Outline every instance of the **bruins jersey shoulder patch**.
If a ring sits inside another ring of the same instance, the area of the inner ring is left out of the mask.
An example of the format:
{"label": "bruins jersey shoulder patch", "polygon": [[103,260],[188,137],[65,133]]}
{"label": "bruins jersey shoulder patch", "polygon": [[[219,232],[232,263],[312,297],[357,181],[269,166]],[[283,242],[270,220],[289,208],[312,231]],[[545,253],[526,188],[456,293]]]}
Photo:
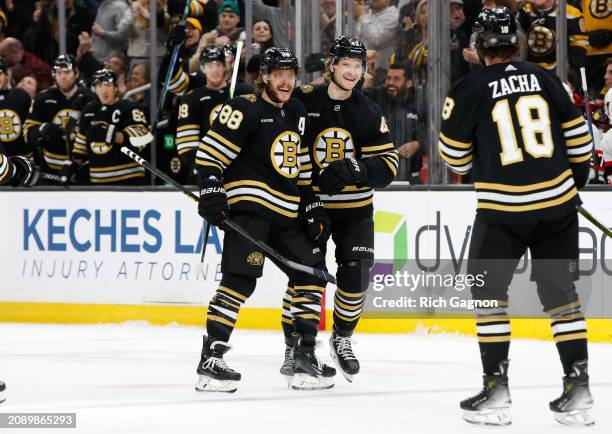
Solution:
{"label": "bruins jersey shoulder patch", "polygon": [[255,103],[257,100],[257,96],[254,94],[246,94],[242,95],[238,95],[241,97],[252,103]]}
{"label": "bruins jersey shoulder patch", "polygon": [[307,94],[313,92],[314,88],[312,85],[304,85],[300,87],[302,88],[301,89],[302,93]]}

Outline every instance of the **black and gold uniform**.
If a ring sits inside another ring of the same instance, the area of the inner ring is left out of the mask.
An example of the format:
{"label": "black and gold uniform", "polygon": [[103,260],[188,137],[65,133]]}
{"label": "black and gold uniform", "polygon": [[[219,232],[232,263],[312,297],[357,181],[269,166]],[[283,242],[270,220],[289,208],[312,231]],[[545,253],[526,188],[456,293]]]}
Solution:
{"label": "black and gold uniform", "polygon": [[[471,286],[474,300],[493,300],[489,306],[476,309],[476,326],[486,386],[481,393],[460,403],[467,421],[478,423],[509,424],[511,416],[504,410],[510,407],[507,371],[511,331],[508,313],[508,289],[519,261],[528,248],[531,255],[531,270],[544,311],[550,315],[552,330],[565,374],[564,385],[580,381],[565,389],[562,397],[549,404],[559,421],[571,408],[563,404],[588,397],[588,377],[584,378],[587,360],[586,325],[574,281],[577,276],[578,244],[578,221],[576,206],[581,203],[577,190],[585,185],[588,179],[593,143],[583,116],[570,99],[558,77],[532,63],[507,61],[488,65],[469,74],[452,88],[444,104],[438,148],[441,157],[453,171],[463,174],[471,171],[477,198],[477,209],[471,237],[467,274],[483,277],[483,284]],[[507,8],[482,11],[475,24],[476,48],[487,61],[511,56],[517,45],[515,21]],[[497,402],[496,411],[500,412],[495,420],[485,421],[483,411],[491,411],[491,402]],[[580,396],[566,395],[575,387],[581,387]],[[582,409],[588,409],[592,402],[580,402]]]}
{"label": "black and gold uniform", "polygon": [[[89,103],[82,112],[73,148],[73,159],[79,159],[88,160],[90,164],[90,182],[94,184],[144,184],[144,168],[121,152],[121,147],[126,146],[137,152],[141,152],[152,140],[152,135],[148,128],[146,116],[138,107],[136,103],[128,100],[121,100],[111,105],[103,105],[97,100]],[[123,144],[115,143],[114,133],[121,133],[123,137]]]}
{"label": "black and gold uniform", "polygon": [[15,187],[29,187],[37,184],[40,177],[40,169],[29,159],[22,156],[15,156],[9,157],[1,153],[0,154],[0,185],[4,185],[9,184]]}
{"label": "black and gold uniform", "polygon": [[[519,12],[519,22],[527,34],[528,51],[526,60],[549,70],[554,69],[556,65],[556,26],[557,8],[556,4],[549,10],[539,10],[527,1]],[[568,4],[566,10],[568,42],[568,57],[571,66],[576,72],[580,67],[585,66],[587,49],[589,45],[587,33],[585,33],[584,20],[580,10]]]}
{"label": "black and gold uniform", "polygon": [[9,183],[11,181],[13,173],[13,168],[9,158],[4,155],[0,153],[0,185]]}
{"label": "black and gold uniform", "polygon": [[33,148],[24,139],[24,129],[26,120],[31,103],[31,98],[24,90],[17,88],[0,90],[0,142],[3,146],[7,156],[13,156],[20,155],[29,158],[33,158]]}
{"label": "black and gold uniform", "polygon": [[[320,249],[309,236],[300,217],[314,207],[322,210],[323,206],[311,192],[311,168],[308,150],[302,139],[306,126],[306,112],[302,103],[294,97],[279,106],[267,101],[262,94],[248,94],[236,97],[224,104],[212,126],[203,137],[196,154],[196,168],[200,176],[200,196],[199,213],[212,225],[223,225],[224,212],[252,236],[261,240],[289,259],[310,266],[324,268],[324,259]],[[223,367],[218,374],[211,366],[210,357],[223,357],[213,348],[228,341],[235,325],[241,306],[254,291],[257,280],[263,273],[264,257],[261,249],[247,241],[234,231],[225,230],[221,268],[222,281],[208,307],[207,332],[198,371],[200,380],[195,390],[210,390],[210,380],[224,378],[235,382],[240,380],[240,375]],[[295,282],[294,313],[294,330],[300,337],[300,348],[306,348],[315,363],[314,348],[320,316],[320,305],[325,283],[319,278],[278,265]],[[276,70],[294,70],[297,77],[298,60],[289,49],[271,48],[266,52],[262,61],[262,74],[267,75]],[[333,368],[327,377],[333,377]]]}
{"label": "black and gold uniform", "polygon": [[[95,94],[85,87],[79,87],[71,97],[66,97],[57,87],[53,86],[35,97],[25,124],[24,135],[27,143],[34,147],[38,145],[42,146],[42,153],[47,172],[58,173],[70,158],[70,148],[75,139],[76,127],[82,110],[86,104],[96,98]],[[53,140],[45,140],[45,133],[50,124],[54,125],[61,134],[54,134]]]}

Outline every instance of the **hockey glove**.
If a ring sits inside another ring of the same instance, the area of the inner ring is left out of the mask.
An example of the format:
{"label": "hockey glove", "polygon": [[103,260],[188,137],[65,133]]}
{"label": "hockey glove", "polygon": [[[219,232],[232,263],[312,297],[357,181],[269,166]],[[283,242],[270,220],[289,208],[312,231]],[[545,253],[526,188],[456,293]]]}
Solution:
{"label": "hockey glove", "polygon": [[201,217],[207,220],[208,223],[213,226],[220,226],[222,225],[225,214],[229,209],[226,192],[219,180],[215,176],[200,180],[200,197],[198,207],[198,212]]}
{"label": "hockey glove", "polygon": [[60,181],[62,185],[68,185],[74,183],[74,176],[78,170],[78,166],[75,162],[71,161],[67,161],[62,168],[59,174],[61,179]]}
{"label": "hockey glove", "polygon": [[105,143],[110,144],[114,142],[115,125],[102,123],[91,125],[87,133],[87,138],[89,143]]}
{"label": "hockey glove", "polygon": [[169,31],[168,36],[166,40],[166,47],[168,52],[172,52],[176,46],[180,45],[185,41],[187,34],[185,25],[181,25],[179,24],[174,27]]}
{"label": "hockey glove", "polygon": [[300,210],[299,215],[307,230],[309,237],[316,242],[317,245],[322,246],[326,244],[331,233],[331,223],[323,204],[315,195],[312,200],[302,201],[306,203],[300,205]]}
{"label": "hockey glove", "polygon": [[346,186],[362,182],[367,178],[367,171],[364,161],[353,158],[349,158],[336,161],[330,164],[321,171],[318,180],[318,184],[323,194],[334,195],[342,191]]}
{"label": "hockey glove", "polygon": [[11,185],[14,187],[29,187],[34,185],[38,182],[40,175],[40,169],[35,164],[25,157],[19,156],[14,156],[9,158],[10,162],[12,163],[14,172],[11,181]]}
{"label": "hockey glove", "polygon": [[55,146],[62,146],[65,144],[62,130],[59,126],[49,122],[46,122],[39,126],[39,140],[35,145],[42,146],[40,145]]}

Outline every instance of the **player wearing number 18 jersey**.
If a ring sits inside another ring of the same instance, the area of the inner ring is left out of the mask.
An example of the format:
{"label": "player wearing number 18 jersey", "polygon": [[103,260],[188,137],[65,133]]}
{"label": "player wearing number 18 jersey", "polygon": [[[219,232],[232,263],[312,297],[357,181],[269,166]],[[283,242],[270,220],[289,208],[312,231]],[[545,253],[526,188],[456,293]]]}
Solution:
{"label": "player wearing number 18 jersey", "polygon": [[465,173],[471,170],[478,200],[469,253],[468,274],[486,276],[484,286],[471,288],[473,299],[497,300],[498,308],[477,309],[477,331],[484,373],[484,388],[479,394],[461,402],[465,420],[474,423],[503,425],[511,423],[507,369],[510,338],[510,324],[507,312],[509,285],[518,262],[528,247],[532,258],[532,275],[537,285],[537,291],[546,312],[550,315],[553,335],[565,373],[563,395],[549,404],[559,422],[567,424],[592,424],[589,412],[592,402],[588,385],[586,325],[574,283],[578,256],[578,220],[575,206],[581,204],[577,189],[586,184],[592,150],[592,140],[582,115],[570,100],[559,79],[551,73],[532,64],[510,61],[517,50],[515,22],[507,8],[482,11],[478,17],[474,29],[478,53],[487,66],[467,76],[453,87],[445,103],[438,147],[442,159],[456,172]]}

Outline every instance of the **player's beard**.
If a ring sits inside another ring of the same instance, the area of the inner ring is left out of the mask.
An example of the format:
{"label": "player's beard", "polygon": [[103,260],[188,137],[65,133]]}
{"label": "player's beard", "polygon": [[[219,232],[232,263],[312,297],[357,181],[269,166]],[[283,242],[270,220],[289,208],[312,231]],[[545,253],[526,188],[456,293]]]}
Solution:
{"label": "player's beard", "polygon": [[61,87],[59,84],[57,85],[59,90],[63,93],[68,93],[72,91],[77,85],[77,80],[73,81],[70,86],[65,87]]}
{"label": "player's beard", "polygon": [[[278,88],[274,88],[269,82],[266,86],[265,90],[268,97],[275,103],[279,104],[283,104],[287,102],[280,99],[278,91]],[[288,93],[291,94],[293,89]]]}

